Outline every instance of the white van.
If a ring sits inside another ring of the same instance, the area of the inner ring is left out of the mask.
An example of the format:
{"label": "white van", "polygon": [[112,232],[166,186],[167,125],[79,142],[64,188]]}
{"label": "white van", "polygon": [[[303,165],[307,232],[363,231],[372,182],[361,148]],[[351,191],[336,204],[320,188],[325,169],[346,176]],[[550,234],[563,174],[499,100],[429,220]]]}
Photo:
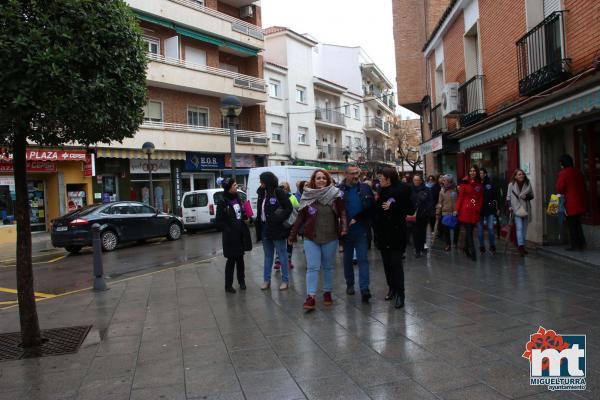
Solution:
{"label": "white van", "polygon": [[[193,233],[197,230],[203,228],[215,227],[214,220],[216,216],[216,205],[222,199],[223,193],[223,189],[204,189],[184,193],[182,200],[182,214],[184,227],[188,233]],[[246,194],[240,191],[238,191],[242,200],[246,201]]]}
{"label": "white van", "polygon": [[248,179],[247,190],[248,195],[255,217],[257,214],[257,202],[258,198],[257,191],[260,185],[259,177],[261,173],[269,171],[276,175],[280,183],[284,181],[289,183],[292,192],[296,192],[296,183],[299,181],[309,181],[313,171],[320,168],[307,166],[275,166],[252,168],[250,171]]}

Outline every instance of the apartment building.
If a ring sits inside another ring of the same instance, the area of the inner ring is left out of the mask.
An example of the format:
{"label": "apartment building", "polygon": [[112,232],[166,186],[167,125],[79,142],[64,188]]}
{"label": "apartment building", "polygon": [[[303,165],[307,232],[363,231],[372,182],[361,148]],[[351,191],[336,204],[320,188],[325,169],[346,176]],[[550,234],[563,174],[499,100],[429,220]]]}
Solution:
{"label": "apartment building", "polygon": [[[148,67],[147,78],[149,101],[145,108],[144,122],[134,137],[108,146],[100,146],[96,149],[97,163],[97,175],[93,182],[95,201],[118,200],[135,200],[152,203],[161,210],[172,212],[179,206],[182,192],[215,187],[217,177],[230,174],[231,162],[229,123],[236,129],[236,161],[238,181],[244,184],[249,168],[264,165],[269,151],[264,118],[264,104],[267,98],[267,86],[263,76],[263,61],[260,53],[264,48],[264,34],[261,25],[261,6],[250,0],[127,0],[139,20],[147,47]],[[243,109],[239,117],[231,122],[223,118],[220,111],[221,98],[232,94],[241,100]],[[152,155],[155,200],[148,199],[148,169],[146,156],[141,149],[144,142],[152,142],[156,149]]]}
{"label": "apartment building", "polygon": [[307,35],[300,34],[286,27],[274,27],[266,29],[265,78],[269,85],[269,98],[266,109],[266,121],[271,140],[270,165],[292,164],[317,166],[339,172],[348,161],[357,162],[366,168],[394,162],[394,153],[391,143],[390,130],[395,108],[394,96],[391,92],[392,84],[360,47],[348,47],[320,43]]}
{"label": "apartment building", "polygon": [[503,196],[513,172],[518,166],[528,174],[535,192],[528,240],[540,244],[554,244],[566,237],[557,219],[546,215],[545,210],[559,171],[558,157],[566,152],[575,158],[576,165],[586,176],[587,185],[588,211],[584,219],[588,245],[595,247],[600,245],[600,209],[598,179],[599,172],[597,137],[600,132],[600,27],[597,20],[600,13],[600,2],[589,0],[526,0],[511,2],[484,0],[454,0],[449,5],[425,41],[420,44],[425,67],[425,90],[421,103],[424,143],[421,148],[426,155],[427,172],[455,171],[460,177],[472,164],[486,168]]}

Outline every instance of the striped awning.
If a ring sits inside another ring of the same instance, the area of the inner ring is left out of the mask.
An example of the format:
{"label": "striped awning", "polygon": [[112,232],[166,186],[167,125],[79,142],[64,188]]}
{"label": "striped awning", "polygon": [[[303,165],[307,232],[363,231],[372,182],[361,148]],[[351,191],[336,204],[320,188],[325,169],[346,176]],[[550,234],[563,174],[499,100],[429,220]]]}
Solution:
{"label": "striped awning", "polygon": [[474,134],[463,139],[459,140],[460,152],[463,152],[471,148],[479,146],[483,144],[490,143],[515,134],[517,129],[517,122],[515,118],[483,131]]}
{"label": "striped awning", "polygon": [[528,129],[548,124],[595,110],[600,110],[600,86],[560,101],[551,104],[547,106],[531,112],[522,115],[523,129]]}
{"label": "striped awning", "polygon": [[[96,153],[97,158],[110,158],[133,159],[147,159],[147,157],[141,150],[125,149],[97,148]],[[177,151],[168,151],[156,150],[152,155],[152,159],[157,160],[186,160],[186,153]]]}

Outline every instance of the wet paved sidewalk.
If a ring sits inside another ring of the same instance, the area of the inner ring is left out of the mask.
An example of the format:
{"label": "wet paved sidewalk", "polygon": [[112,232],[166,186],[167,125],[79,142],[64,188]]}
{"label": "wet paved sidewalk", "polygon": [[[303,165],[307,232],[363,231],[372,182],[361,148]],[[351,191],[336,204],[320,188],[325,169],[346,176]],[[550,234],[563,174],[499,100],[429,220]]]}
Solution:
{"label": "wet paved sidewalk", "polygon": [[[334,306],[324,307],[319,297],[316,312],[305,313],[301,307],[305,296],[304,264],[300,246],[296,247],[291,289],[286,292],[258,290],[262,279],[262,252],[259,247],[246,257],[248,291],[227,295],[223,289],[224,261],[219,258],[128,280],[102,293],[83,292],[37,303],[43,329],[86,324],[95,325],[84,347],[78,354],[0,363],[0,399],[305,399],[502,399],[509,398],[542,399],[600,399],[600,270],[565,264],[534,256],[524,260],[514,255],[485,256],[475,263],[455,253],[433,251],[425,258],[414,260],[409,256],[406,267],[407,304],[401,311],[383,300],[387,288],[377,251],[371,251],[371,289],[374,297],[369,305],[362,304],[358,295],[346,296],[340,259],[336,268]],[[520,357],[527,341],[540,325],[559,333],[587,334],[587,392],[551,393],[543,386],[530,387],[528,361]],[[0,332],[18,331],[17,309],[0,311]],[[275,274],[273,286],[277,287],[280,274]]]}

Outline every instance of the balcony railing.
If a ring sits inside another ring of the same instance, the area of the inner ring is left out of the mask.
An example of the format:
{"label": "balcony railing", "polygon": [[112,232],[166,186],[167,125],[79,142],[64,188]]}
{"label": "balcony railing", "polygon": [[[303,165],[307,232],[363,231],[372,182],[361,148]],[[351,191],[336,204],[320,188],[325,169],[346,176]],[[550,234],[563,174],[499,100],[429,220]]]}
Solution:
{"label": "balcony railing", "polygon": [[266,92],[267,86],[265,80],[260,78],[245,75],[205,65],[191,63],[185,60],[167,57],[151,53],[147,53],[147,57],[152,61],[178,66],[189,69],[200,71],[219,76],[233,79],[234,86],[248,89],[262,92]]}
{"label": "balcony railing", "polygon": [[394,111],[396,106],[394,96],[392,93],[386,92],[376,87],[369,87],[363,86],[363,92],[365,97],[372,96],[378,98],[379,101]]}
{"label": "balcony railing", "polygon": [[460,102],[460,110],[461,114],[460,119],[461,126],[465,127],[473,124],[486,117],[487,115],[484,103],[483,82],[484,75],[476,75],[461,85],[458,90]]}
{"label": "balcony railing", "polygon": [[389,134],[389,133],[391,129],[391,124],[388,122],[379,117],[370,117],[372,118],[367,118],[364,128],[367,129],[378,129],[384,131],[384,132]]}
{"label": "balcony railing", "polygon": [[523,96],[535,94],[567,78],[570,74],[569,67],[570,59],[566,57],[565,42],[565,33],[563,11],[557,11],[550,15],[516,42],[517,50],[519,77],[519,93]]}
{"label": "balcony railing", "polygon": [[260,40],[264,40],[264,34],[263,29],[259,27],[213,9],[202,5],[195,1],[189,0],[168,0],[213,16],[231,23],[232,30]]}
{"label": "balcony railing", "polygon": [[385,149],[378,147],[369,147],[368,149],[367,147],[366,157],[368,161],[378,161],[382,162],[387,160],[386,159],[385,154],[386,154]]}
{"label": "balcony railing", "polygon": [[[144,121],[141,126],[141,128],[185,132],[214,135],[229,136],[229,129],[223,128],[209,127],[163,122],[149,121]],[[240,143],[262,145],[268,145],[268,137],[266,132],[261,132],[242,130],[235,130],[236,141]]]}
{"label": "balcony railing", "polygon": [[329,145],[324,145],[320,144],[317,145],[318,153],[318,159],[323,160],[327,160],[346,161],[346,154],[350,157],[351,151],[344,147],[336,147]]}
{"label": "balcony railing", "polygon": [[431,132],[432,136],[437,135],[447,130],[446,121],[442,114],[442,104],[440,103],[431,109],[431,115],[430,113],[431,121]]}
{"label": "balcony railing", "polygon": [[315,116],[316,120],[342,126],[345,126],[345,115],[342,113],[335,110],[329,109],[315,109]]}

